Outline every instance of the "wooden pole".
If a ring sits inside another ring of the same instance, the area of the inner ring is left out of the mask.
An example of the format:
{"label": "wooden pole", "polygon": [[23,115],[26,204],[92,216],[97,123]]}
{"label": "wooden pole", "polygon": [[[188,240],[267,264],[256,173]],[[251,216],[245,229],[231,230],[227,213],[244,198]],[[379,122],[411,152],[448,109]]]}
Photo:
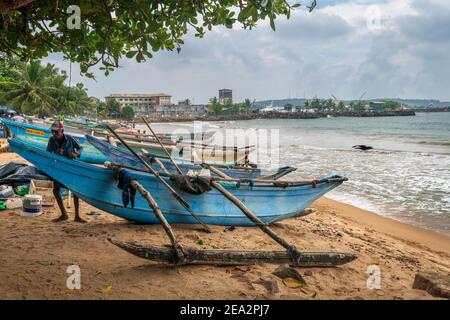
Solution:
{"label": "wooden pole", "polygon": [[[252,251],[230,250],[200,250],[193,248],[183,247],[185,260],[180,264],[196,264],[229,265],[258,264],[265,263],[286,264],[290,263],[297,267],[332,267],[345,264],[356,259],[356,255],[344,253],[324,252],[304,252],[299,260],[293,263],[286,251]],[[174,264],[173,257],[173,253],[171,249],[163,246],[141,245],[131,242],[124,242],[119,240],[108,238],[108,241],[120,248],[136,256],[150,260]]]}
{"label": "wooden pole", "polygon": [[170,174],[170,173],[165,166],[159,159],[155,157],[154,159],[156,163],[160,166],[164,173],[169,174]]}
{"label": "wooden pole", "polygon": [[172,158],[171,156],[159,138],[148,123],[143,116],[142,119],[149,129],[155,138],[163,149],[170,160],[175,167],[177,172],[182,175],[182,171],[181,170]]}
{"label": "wooden pole", "polygon": [[[153,160],[159,165],[161,169],[165,174],[170,175],[170,173],[164,165],[157,157],[153,157]],[[145,155],[150,155],[150,153],[148,153],[145,149],[141,148],[141,152]]]}
{"label": "wooden pole", "polygon": [[227,190],[221,185],[215,181],[211,181],[211,185],[237,206],[249,219],[259,227],[262,231],[268,235],[275,241],[282,246],[287,250],[290,257],[294,263],[298,263],[301,259],[302,255],[295,246],[290,244],[287,242],[266,225],[257,217],[236,197]]}
{"label": "wooden pole", "polygon": [[134,189],[138,190],[142,196],[146,199],[149,205],[152,209],[155,215],[160,222],[169,238],[170,239],[175,256],[175,263],[177,264],[184,261],[185,254],[182,247],[178,242],[169,224],[162,213],[156,202],[149,192],[138,182],[136,180],[132,180],[131,185]]}
{"label": "wooden pole", "polygon": [[110,132],[114,134],[117,139],[147,168],[149,172],[153,174],[171,193],[182,206],[200,223],[204,230],[210,233],[211,232],[209,228],[192,210],[189,205],[166,181],[160,177],[159,173],[155,171],[152,167],[125,142],[119,135],[106,124],[106,127]]}
{"label": "wooden pole", "polygon": [[232,179],[232,178],[216,168],[214,166],[204,163],[200,164],[205,168],[210,170],[217,175],[222,178],[225,179],[229,180]]}

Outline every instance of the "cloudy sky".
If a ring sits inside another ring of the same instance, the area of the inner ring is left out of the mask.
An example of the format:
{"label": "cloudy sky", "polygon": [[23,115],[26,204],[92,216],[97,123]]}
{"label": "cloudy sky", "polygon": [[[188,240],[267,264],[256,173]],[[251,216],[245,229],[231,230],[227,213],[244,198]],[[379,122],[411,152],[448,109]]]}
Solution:
{"label": "cloudy sky", "polygon": [[[239,101],[246,98],[261,100],[294,97],[310,97],[330,98],[332,94],[339,99],[357,99],[366,91],[365,98],[431,98],[450,101],[450,0],[318,0],[319,7],[311,13],[298,9],[290,20],[278,19],[276,32],[272,31],[267,23],[263,22],[254,30],[216,28],[202,39],[195,38],[192,33],[186,37],[181,53],[171,52],[160,52],[145,63],[123,60],[120,69],[106,77],[100,72],[96,72],[96,81],[80,77],[78,66],[73,66],[73,81],[81,81],[87,86],[89,94],[101,98],[111,93],[131,92],[140,93],[164,92],[172,95],[175,102],[188,97],[196,103],[205,103],[212,97],[217,95],[220,88],[232,88],[234,100]],[[44,61],[55,63],[60,68],[68,70],[69,63],[60,59],[58,55],[53,55]],[[303,5],[310,2],[302,0]]]}

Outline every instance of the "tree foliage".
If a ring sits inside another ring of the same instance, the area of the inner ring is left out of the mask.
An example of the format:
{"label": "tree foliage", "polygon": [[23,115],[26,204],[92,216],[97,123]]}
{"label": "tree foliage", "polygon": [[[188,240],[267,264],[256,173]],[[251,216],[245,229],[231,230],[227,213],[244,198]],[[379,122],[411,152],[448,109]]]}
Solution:
{"label": "tree foliage", "polygon": [[234,103],[230,100],[226,100],[224,104],[219,103],[217,97],[214,97],[209,100],[208,108],[212,113],[216,115],[225,114],[242,114],[249,113],[251,109],[252,104],[250,100],[251,99],[245,99],[244,102],[238,103]]}
{"label": "tree foliage", "polygon": [[107,111],[109,116],[117,116],[121,114],[122,112],[120,103],[114,99],[110,100],[108,100],[106,104]]}
{"label": "tree foliage", "polygon": [[293,107],[294,106],[290,103],[286,103],[284,106],[284,110],[288,111],[292,111]]}
{"label": "tree foliage", "polygon": [[385,102],[384,107],[387,109],[393,110],[401,108],[401,104],[398,101],[388,100],[386,101]]}
{"label": "tree foliage", "polygon": [[0,99],[1,103],[12,106],[16,110],[23,113],[45,115],[58,114],[63,113],[72,115],[75,114],[83,114],[85,109],[89,109],[93,101],[87,96],[87,91],[81,82],[70,88],[64,84],[67,78],[66,72],[61,72],[51,64],[43,65],[38,61],[33,61],[27,64],[14,59],[0,60]]}
{"label": "tree foliage", "polygon": [[[81,72],[89,77],[94,77],[89,68],[100,63],[106,75],[119,66],[119,59],[126,57],[140,62],[153,57],[154,53],[162,50],[179,51],[184,42],[183,38],[190,30],[194,30],[196,37],[203,37],[206,31],[220,25],[229,28],[238,25],[250,29],[256,26],[258,21],[268,19],[273,30],[275,30],[275,19],[280,16],[290,17],[292,10],[300,6],[285,0],[182,0],[175,1],[165,0],[141,0],[137,1],[121,0],[80,0],[75,2],[67,0],[24,0],[20,1],[0,1],[0,52],[10,55],[14,54],[26,60],[40,59],[53,52],[62,52],[65,59],[80,63]],[[80,9],[80,29],[73,28],[74,12],[67,9],[75,3]],[[310,10],[314,9],[317,1],[311,1]]]}
{"label": "tree foliage", "polygon": [[125,119],[130,119],[134,118],[135,114],[135,113],[132,107],[128,106],[125,106],[122,110],[122,114]]}

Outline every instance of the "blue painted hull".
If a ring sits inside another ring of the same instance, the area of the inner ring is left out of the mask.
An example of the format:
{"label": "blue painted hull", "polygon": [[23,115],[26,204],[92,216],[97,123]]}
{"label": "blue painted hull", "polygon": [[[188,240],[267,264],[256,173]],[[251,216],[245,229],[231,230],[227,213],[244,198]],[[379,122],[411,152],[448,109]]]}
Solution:
{"label": "blue painted hull", "polygon": [[[5,119],[0,119],[11,131],[15,137],[22,135],[35,137],[48,138],[51,136],[51,132],[50,128],[45,128],[40,126],[29,124],[13,121]],[[68,132],[70,134],[81,143],[84,143],[86,139],[84,136],[74,135]]]}
{"label": "blue painted hull", "polygon": [[[12,150],[36,166],[45,173],[66,186],[75,194],[83,200],[97,208],[122,218],[142,223],[159,223],[145,200],[138,194],[136,198],[135,208],[124,207],[122,203],[122,191],[116,187],[117,183],[111,170],[87,164],[83,162],[69,159],[50,153],[42,151],[30,145],[10,138],[9,143]],[[237,197],[265,223],[275,222],[291,217],[311,205],[311,203],[342,183],[342,181],[328,181],[324,180],[313,187],[309,185],[299,185],[286,188],[275,187],[271,185],[250,187],[246,185],[225,187]],[[210,224],[242,226],[255,226],[234,204],[214,189],[200,195],[194,195],[179,191],[189,203],[192,209],[205,223]],[[174,198],[170,193],[153,175],[133,170],[133,175],[155,199],[169,223],[196,224],[197,222]],[[168,178],[163,178],[176,188]]]}
{"label": "blue painted hull", "polygon": [[[109,161],[104,155],[91,145],[86,143],[82,143],[83,151],[78,159],[81,161],[94,164],[102,164],[106,161]],[[48,138],[41,137],[37,136],[20,135],[13,139],[20,141],[24,143],[29,144],[35,147],[45,153],[47,146],[48,142]]]}
{"label": "blue painted hull", "polygon": [[[146,168],[127,150],[123,148],[113,146],[105,141],[89,135],[86,135],[86,139],[91,145],[97,149],[109,159],[113,162],[130,166],[142,169]],[[275,180],[295,170],[295,168],[289,167],[280,167],[277,171],[263,172],[259,169],[252,168],[246,169],[233,169],[221,168],[220,170],[227,175],[233,178],[244,179],[255,179],[260,177],[263,175],[271,175],[271,179]],[[178,166],[185,174],[190,170],[200,171],[202,167],[193,163],[176,160]],[[169,172],[175,172],[176,169],[170,160],[161,158],[160,160]],[[162,171],[157,163],[151,165],[156,171]]]}

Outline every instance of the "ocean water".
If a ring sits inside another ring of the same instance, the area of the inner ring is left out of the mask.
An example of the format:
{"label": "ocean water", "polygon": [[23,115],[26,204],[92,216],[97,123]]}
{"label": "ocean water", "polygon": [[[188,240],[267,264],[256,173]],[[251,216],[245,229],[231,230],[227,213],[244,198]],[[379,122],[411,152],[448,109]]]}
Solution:
{"label": "ocean water", "polygon": [[[232,121],[203,123],[203,130],[217,130],[215,143],[222,143],[222,138],[237,134],[242,141],[243,133],[258,133],[260,137],[270,136],[272,140],[268,139],[247,140],[258,147],[253,159],[261,166],[267,168],[279,165],[289,165],[297,167],[297,171],[290,174],[290,178],[318,178],[334,174],[340,174],[348,177],[349,181],[331,192],[326,196],[404,222],[436,231],[450,236],[450,113],[420,113],[413,117],[347,118],[324,118],[320,119]],[[156,124],[156,131],[165,131],[175,128],[193,128],[191,124]],[[353,145],[364,144],[372,146],[374,150],[364,151],[352,149]],[[232,145],[234,140],[227,139],[226,144]]]}

